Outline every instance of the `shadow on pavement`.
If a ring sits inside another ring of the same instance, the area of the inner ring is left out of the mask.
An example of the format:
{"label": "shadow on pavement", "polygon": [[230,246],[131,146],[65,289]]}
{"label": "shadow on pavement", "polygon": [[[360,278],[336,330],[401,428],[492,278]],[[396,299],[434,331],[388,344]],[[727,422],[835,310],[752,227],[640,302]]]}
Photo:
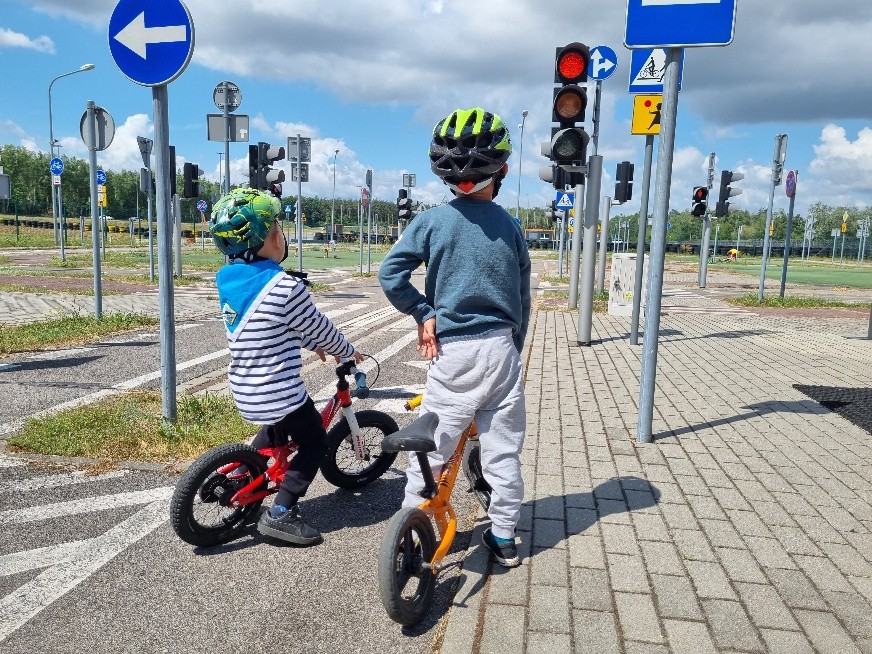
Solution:
{"label": "shadow on pavement", "polygon": [[794,388],[806,395],[827,409],[834,412],[872,434],[872,388],[852,388],[794,384]]}
{"label": "shadow on pavement", "polygon": [[711,428],[734,423],[753,418],[779,413],[802,413],[814,415],[820,415],[828,410],[817,403],[809,400],[785,401],[773,400],[769,402],[761,402],[742,407],[750,412],[732,416],[708,421],[659,433],[653,435],[654,441],[675,437],[690,433],[702,432]]}

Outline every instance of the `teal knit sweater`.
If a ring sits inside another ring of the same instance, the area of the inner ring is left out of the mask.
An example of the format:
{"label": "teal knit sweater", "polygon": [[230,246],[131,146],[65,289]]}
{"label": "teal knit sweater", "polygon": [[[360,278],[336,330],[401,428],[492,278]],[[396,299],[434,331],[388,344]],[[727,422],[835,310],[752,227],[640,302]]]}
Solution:
{"label": "teal knit sweater", "polygon": [[[458,197],[451,202],[425,211],[412,221],[379,267],[379,280],[389,301],[401,312],[413,316],[419,324],[435,315],[437,339],[446,341],[478,336],[501,328],[512,328],[514,344],[521,352],[528,326],[531,302],[530,289],[531,264],[526,244],[516,220],[495,202]],[[411,273],[423,262],[427,265],[424,295],[410,283]]]}

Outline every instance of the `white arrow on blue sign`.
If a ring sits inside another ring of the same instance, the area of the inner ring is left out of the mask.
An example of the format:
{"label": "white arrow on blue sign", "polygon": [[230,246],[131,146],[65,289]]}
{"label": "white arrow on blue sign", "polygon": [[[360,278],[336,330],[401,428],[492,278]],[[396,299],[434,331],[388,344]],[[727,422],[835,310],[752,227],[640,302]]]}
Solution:
{"label": "white arrow on blue sign", "polygon": [[614,73],[617,67],[618,59],[614,50],[607,46],[600,45],[590,49],[590,63],[589,76],[593,79],[598,81],[605,80]]}
{"label": "white arrow on blue sign", "polygon": [[189,63],[194,47],[194,29],[190,13],[181,0],[120,0],[113,11],[108,28],[110,52],[116,64],[124,75],[137,84],[148,86],[156,86],[169,83],[181,74]]}
{"label": "white arrow on blue sign", "polygon": [[562,192],[558,191],[556,195],[556,202],[555,206],[559,209],[563,209],[572,208],[574,205],[574,193]]}
{"label": "white arrow on blue sign", "polygon": [[624,43],[629,48],[673,48],[729,45],[733,41],[737,0],[628,0],[626,28]]}
{"label": "white arrow on blue sign", "polygon": [[105,185],[106,183],[106,175],[104,171],[98,169],[96,173],[96,177],[98,185]]}
{"label": "white arrow on blue sign", "polygon": [[64,165],[62,160],[57,157],[53,157],[50,162],[50,170],[53,175],[61,175],[64,169]]}

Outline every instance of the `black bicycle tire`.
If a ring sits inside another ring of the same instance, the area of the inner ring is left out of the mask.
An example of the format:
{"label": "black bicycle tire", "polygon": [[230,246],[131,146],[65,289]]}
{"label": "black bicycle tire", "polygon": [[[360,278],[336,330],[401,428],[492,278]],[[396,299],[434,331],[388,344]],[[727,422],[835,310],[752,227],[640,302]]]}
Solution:
{"label": "black bicycle tire", "polygon": [[407,626],[418,623],[430,607],[437,579],[430,569],[421,567],[412,573],[420,582],[416,593],[409,599],[403,598],[402,593],[404,584],[399,584],[398,557],[400,548],[407,543],[407,536],[411,538],[410,532],[414,529],[420,544],[420,560],[430,563],[436,550],[436,537],[431,518],[423,511],[414,507],[402,509],[395,514],[386,525],[380,546],[378,568],[379,590],[383,605],[389,617],[397,623]]}
{"label": "black bicycle tire", "polygon": [[327,450],[320,466],[322,474],[329,483],[340,488],[353,489],[367,485],[382,475],[392,464],[397,457],[397,452],[384,452],[379,449],[383,437],[398,430],[398,425],[389,414],[373,410],[355,411],[358,424],[361,429],[375,428],[381,432],[377,443],[370,443],[380,451],[371,464],[357,473],[349,473],[342,470],[337,460],[340,449],[345,445],[351,450],[345,439],[350,436],[350,429],[347,421],[344,417],[331,428],[327,436]]}
{"label": "black bicycle tire", "polygon": [[466,478],[470,485],[470,491],[474,493],[477,500],[485,512],[488,511],[491,498],[491,491],[483,488],[482,484],[487,485],[488,489],[491,488],[484,478],[480,457],[480,445],[477,443],[471,446],[467,446],[462,465]]}
{"label": "black bicycle tire", "polygon": [[241,507],[223,526],[211,527],[201,525],[194,516],[194,504],[202,485],[211,474],[221,467],[234,463],[245,464],[256,477],[267,470],[266,460],[258,451],[249,445],[240,443],[231,443],[217,446],[204,454],[188,467],[179,480],[174,491],[170,506],[170,522],[176,534],[184,541],[194,546],[211,547],[231,540],[245,524],[250,515],[258,509],[262,502],[257,502]]}

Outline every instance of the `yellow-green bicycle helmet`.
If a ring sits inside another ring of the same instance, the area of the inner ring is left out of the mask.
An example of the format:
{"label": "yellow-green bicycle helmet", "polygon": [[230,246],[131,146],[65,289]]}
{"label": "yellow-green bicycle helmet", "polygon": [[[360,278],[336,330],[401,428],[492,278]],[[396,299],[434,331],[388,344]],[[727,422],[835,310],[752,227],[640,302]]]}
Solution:
{"label": "yellow-green bicycle helmet", "polygon": [[213,207],[212,216],[208,224],[209,229],[219,250],[230,257],[236,256],[248,251],[256,252],[264,243],[267,233],[280,214],[282,205],[274,195],[251,188],[237,188],[221,198]]}
{"label": "yellow-green bicycle helmet", "polygon": [[512,151],[508,128],[498,115],[488,112],[478,106],[468,109],[457,109],[440,121],[434,128],[429,153],[432,172],[450,184],[456,184],[463,181],[477,182],[492,177],[502,170]]}

